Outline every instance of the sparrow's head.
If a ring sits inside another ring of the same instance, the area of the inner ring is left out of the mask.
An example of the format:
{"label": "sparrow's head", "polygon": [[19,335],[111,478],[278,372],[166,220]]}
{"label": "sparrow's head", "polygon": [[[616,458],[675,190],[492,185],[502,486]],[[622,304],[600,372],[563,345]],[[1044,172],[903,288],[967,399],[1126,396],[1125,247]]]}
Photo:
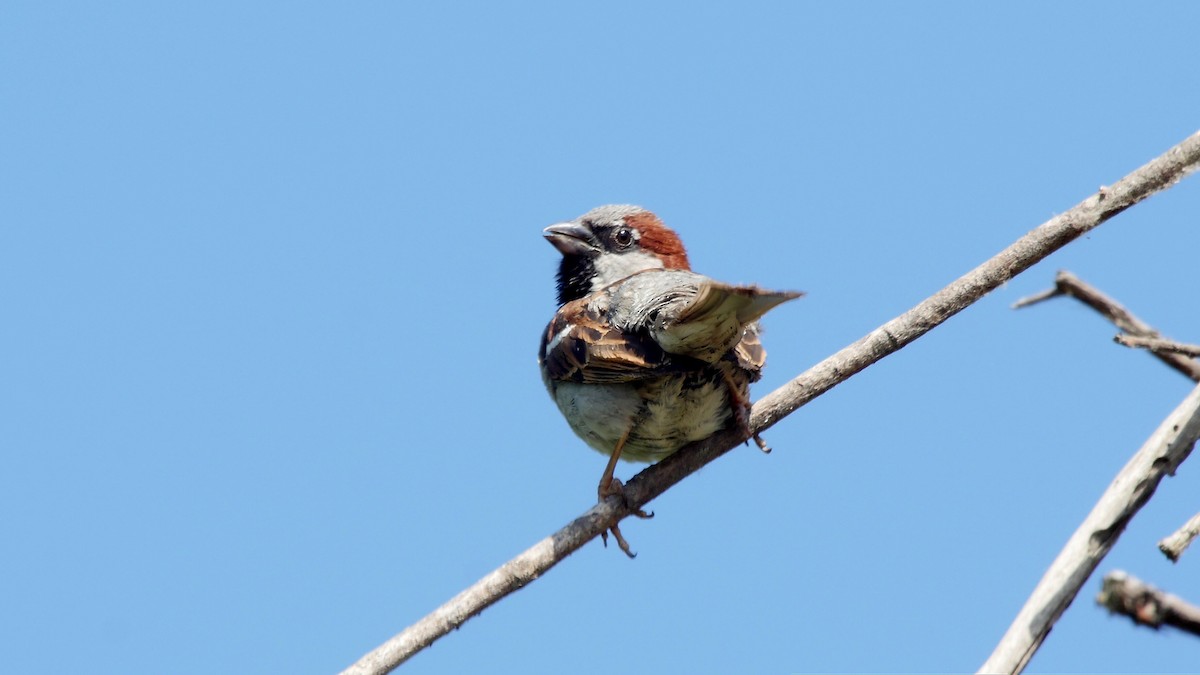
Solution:
{"label": "sparrow's head", "polygon": [[608,205],[596,208],[572,221],[555,224],[544,230],[544,237],[563,254],[558,274],[558,301],[560,305],[586,296],[618,280],[648,269],[690,269],[685,249],[675,232],[664,225],[656,215],[640,207],[628,205]]}

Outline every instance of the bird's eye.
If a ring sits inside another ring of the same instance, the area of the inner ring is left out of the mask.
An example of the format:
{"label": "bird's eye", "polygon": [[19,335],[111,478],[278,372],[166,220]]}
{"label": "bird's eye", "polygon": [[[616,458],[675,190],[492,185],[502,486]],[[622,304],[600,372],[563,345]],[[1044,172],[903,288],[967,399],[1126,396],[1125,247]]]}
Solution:
{"label": "bird's eye", "polygon": [[613,235],[613,239],[617,246],[623,249],[632,245],[634,238],[632,230],[627,227],[621,227],[616,230]]}

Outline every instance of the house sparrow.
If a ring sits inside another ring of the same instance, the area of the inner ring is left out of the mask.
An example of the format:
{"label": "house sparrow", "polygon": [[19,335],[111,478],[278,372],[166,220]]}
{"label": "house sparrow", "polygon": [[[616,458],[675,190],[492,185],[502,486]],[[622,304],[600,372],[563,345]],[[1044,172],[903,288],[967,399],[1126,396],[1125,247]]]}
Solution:
{"label": "house sparrow", "polygon": [[[597,208],[572,221],[549,226],[543,234],[563,255],[557,278],[559,309],[544,332],[538,354],[543,382],[573,431],[592,447],[610,457],[598,487],[599,500],[624,491],[621,482],[613,476],[617,460],[653,462],[733,424],[766,451],[770,450],[749,428],[749,383],[758,380],[766,358],[755,321],[773,307],[802,295],[797,292],[770,292],[751,286],[731,286],[692,272],[684,248],[677,235],[650,212],[636,206],[612,205]],[[634,556],[616,524],[610,529],[624,553]],[[637,510],[640,517],[653,515]]]}

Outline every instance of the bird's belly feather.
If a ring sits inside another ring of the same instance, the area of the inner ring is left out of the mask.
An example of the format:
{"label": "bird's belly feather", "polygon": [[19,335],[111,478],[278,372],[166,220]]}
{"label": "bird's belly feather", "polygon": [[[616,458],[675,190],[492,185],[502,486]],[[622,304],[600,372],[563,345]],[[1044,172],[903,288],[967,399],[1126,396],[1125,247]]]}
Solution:
{"label": "bird's belly feather", "polygon": [[[555,402],[575,433],[596,450],[606,455],[611,454],[621,436],[632,427],[620,458],[628,461],[649,462],[658,461],[689,443],[706,438],[727,426],[733,411],[721,373],[711,368],[704,373],[667,376],[634,384],[589,384],[557,382],[554,393]],[[735,377],[743,389],[747,387],[748,379]]]}

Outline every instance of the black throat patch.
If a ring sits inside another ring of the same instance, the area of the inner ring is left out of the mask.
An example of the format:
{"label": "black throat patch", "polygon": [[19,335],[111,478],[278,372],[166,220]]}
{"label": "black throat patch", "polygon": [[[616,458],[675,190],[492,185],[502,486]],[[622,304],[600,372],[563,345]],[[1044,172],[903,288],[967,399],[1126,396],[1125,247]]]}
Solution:
{"label": "black throat patch", "polygon": [[589,257],[574,255],[564,255],[561,261],[557,276],[557,299],[560,306],[572,301],[585,297],[590,294],[592,280],[595,274],[594,261]]}

